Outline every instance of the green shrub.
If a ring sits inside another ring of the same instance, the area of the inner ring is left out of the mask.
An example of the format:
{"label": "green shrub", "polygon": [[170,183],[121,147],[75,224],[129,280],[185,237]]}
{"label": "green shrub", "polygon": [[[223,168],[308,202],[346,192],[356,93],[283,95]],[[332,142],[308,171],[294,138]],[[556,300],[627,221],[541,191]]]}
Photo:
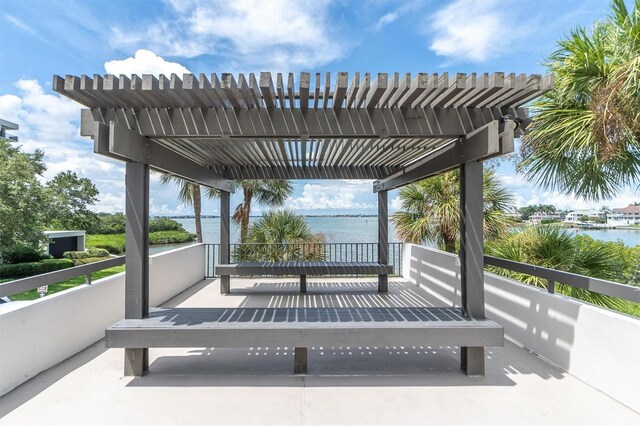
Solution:
{"label": "green shrub", "polygon": [[154,232],[149,234],[149,242],[151,245],[162,244],[180,243],[189,242],[194,240],[196,235],[185,231],[160,231],[158,232]]}
{"label": "green shrub", "polygon": [[125,236],[123,232],[122,234],[100,235],[87,235],[86,240],[87,246],[92,247],[104,249],[108,251],[109,253],[118,255],[124,253],[125,247]]}
{"label": "green shrub", "polygon": [[125,247],[124,243],[122,244],[114,245],[106,243],[96,243],[98,244],[94,244],[95,248],[103,249],[107,251],[108,253],[116,255],[120,255],[124,253],[125,249]]}
{"label": "green shrub", "polygon": [[30,262],[14,264],[6,264],[0,265],[0,279],[11,278],[20,278],[32,276],[54,271],[68,268],[74,266],[72,259],[46,259],[39,262]]}
{"label": "green shrub", "polygon": [[89,247],[84,251],[68,251],[63,254],[64,257],[70,259],[77,259],[96,258],[109,257],[109,251],[102,248]]}
{"label": "green shrub", "polygon": [[26,245],[15,245],[2,250],[2,262],[6,264],[16,264],[28,262],[37,262],[48,257],[49,256],[40,250]]}
{"label": "green shrub", "polygon": [[125,231],[125,218],[124,214],[120,213],[115,213],[117,214],[101,215],[99,218],[99,222],[97,227],[96,234],[123,234]]}
{"label": "green shrub", "polygon": [[183,226],[178,222],[169,218],[154,218],[149,221],[149,232],[152,233],[162,231],[180,231],[185,232]]}

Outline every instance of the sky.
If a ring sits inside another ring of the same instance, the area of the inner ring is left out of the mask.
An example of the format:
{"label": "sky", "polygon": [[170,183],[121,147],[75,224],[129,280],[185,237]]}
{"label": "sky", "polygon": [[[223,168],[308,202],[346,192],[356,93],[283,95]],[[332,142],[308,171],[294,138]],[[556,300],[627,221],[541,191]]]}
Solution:
{"label": "sky", "polygon": [[[80,105],[51,91],[52,75],[131,74],[253,72],[360,72],[443,73],[469,72],[544,73],[543,59],[556,48],[556,41],[578,25],[589,27],[608,13],[608,0],[539,0],[535,1],[459,0],[446,1],[424,0],[409,1],[373,0],[344,1],[244,0],[135,0],[58,0],[0,0],[0,118],[20,124],[20,130],[15,132],[24,151],[44,150],[47,167],[44,181],[67,169],[92,180],[101,193],[95,211],[115,212],[124,210],[124,164],[92,153],[92,141],[79,135]],[[294,191],[284,206],[302,214],[376,214],[377,209],[371,181],[300,181],[293,181]],[[536,187],[515,172],[513,161],[502,161],[495,166],[500,179],[514,193],[517,206],[541,203],[553,204],[562,209],[593,208],[604,204],[618,208],[640,199],[640,194],[628,187],[615,200],[593,203]],[[175,187],[161,185],[156,175],[152,177],[150,205],[151,215],[191,214],[193,209],[176,202]],[[218,201],[203,201],[203,214],[219,214]],[[396,190],[389,196],[391,211],[401,208]],[[240,202],[240,194],[233,194],[232,207]],[[252,213],[261,214],[258,205]]]}

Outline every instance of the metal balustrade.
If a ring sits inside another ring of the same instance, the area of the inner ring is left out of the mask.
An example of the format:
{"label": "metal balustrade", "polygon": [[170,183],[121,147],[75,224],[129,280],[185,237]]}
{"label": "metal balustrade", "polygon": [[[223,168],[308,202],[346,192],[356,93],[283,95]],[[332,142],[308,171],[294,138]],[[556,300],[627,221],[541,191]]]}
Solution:
{"label": "metal balustrade", "polygon": [[[230,260],[232,264],[241,261],[285,261],[290,260],[340,262],[378,262],[378,243],[358,243],[348,242],[346,243],[302,243],[270,244],[238,243],[230,245]],[[205,277],[215,277],[215,265],[219,264],[220,252],[220,244],[205,244],[206,253],[205,260]],[[393,275],[402,275],[402,265],[403,243],[389,243],[389,263],[393,265]]]}

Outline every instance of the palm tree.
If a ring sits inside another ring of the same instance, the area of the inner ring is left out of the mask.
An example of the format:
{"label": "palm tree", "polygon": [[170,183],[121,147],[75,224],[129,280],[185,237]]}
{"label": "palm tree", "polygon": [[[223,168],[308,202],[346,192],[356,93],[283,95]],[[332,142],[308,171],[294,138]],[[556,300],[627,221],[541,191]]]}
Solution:
{"label": "palm tree", "polygon": [[[448,252],[455,252],[457,239],[460,231],[460,178],[458,170],[443,174],[403,187],[400,191],[399,195],[402,205],[402,210],[393,214],[391,220],[395,224],[398,237],[404,242],[410,242],[420,244],[427,241],[436,243]],[[484,201],[484,230],[485,238],[492,239],[505,232],[514,222],[512,218],[504,213],[513,206],[513,196],[507,189],[503,187],[493,171],[489,170],[484,173],[483,181]]]}
{"label": "palm tree", "polygon": [[533,103],[532,108],[535,113],[535,119],[530,133],[522,139],[520,169],[528,180],[547,188],[572,193],[593,200],[610,198],[626,185],[637,183],[640,178],[640,0],[635,0],[634,8],[630,13],[623,0],[613,0],[610,15],[606,21],[597,23],[590,33],[580,26],[558,43],[558,50],[547,59],[546,66],[556,76],[555,88]]}
{"label": "palm tree", "polygon": [[278,207],[282,206],[293,190],[292,186],[288,180],[241,180],[236,183],[242,188],[243,194],[243,202],[236,207],[233,217],[233,220],[240,225],[240,239],[242,244],[246,241],[249,225],[249,221],[252,201],[255,196],[257,203],[270,207]]}
{"label": "palm tree", "polygon": [[[594,240],[588,237],[575,237],[571,231],[558,227],[542,226],[513,232],[501,238],[488,243],[486,247],[487,254],[501,258],[535,265],[557,270],[606,279],[614,279],[619,278],[622,265],[620,252],[613,245]],[[556,284],[555,289],[560,293],[611,309],[620,309],[624,304],[621,300],[567,285]],[[489,267],[490,271],[530,285],[547,288],[546,280],[533,276],[496,267]]]}
{"label": "palm tree", "polygon": [[262,261],[314,260],[320,260],[324,259],[322,245],[325,237],[321,234],[313,234],[304,217],[289,211],[275,211],[268,212],[249,228],[247,236],[247,246],[242,246],[243,250],[238,254],[243,260]]}
{"label": "palm tree", "polygon": [[[165,174],[161,174],[160,179],[162,184],[167,184],[171,183],[177,186],[179,190],[178,195],[178,201],[183,204],[193,206],[194,212],[197,243],[202,243],[203,241],[201,213],[202,205],[202,197],[200,185],[190,182],[175,176]],[[205,188],[205,195],[209,198],[215,198],[219,197],[219,191],[212,188]]]}

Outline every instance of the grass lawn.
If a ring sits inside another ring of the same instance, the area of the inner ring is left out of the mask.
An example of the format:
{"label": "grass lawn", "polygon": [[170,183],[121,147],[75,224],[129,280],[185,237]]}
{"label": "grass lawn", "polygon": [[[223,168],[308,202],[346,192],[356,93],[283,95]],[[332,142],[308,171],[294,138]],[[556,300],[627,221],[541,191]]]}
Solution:
{"label": "grass lawn", "polygon": [[[49,285],[47,295],[49,295],[80,285],[85,284],[86,279],[85,276],[78,277],[54,284]],[[107,277],[124,271],[124,265],[106,269],[92,273],[92,281]],[[11,300],[15,301],[22,300],[34,300],[39,298],[38,292],[34,289],[32,290],[17,294],[11,296]],[[12,281],[12,279],[6,279],[4,280],[0,280],[2,282]]]}

